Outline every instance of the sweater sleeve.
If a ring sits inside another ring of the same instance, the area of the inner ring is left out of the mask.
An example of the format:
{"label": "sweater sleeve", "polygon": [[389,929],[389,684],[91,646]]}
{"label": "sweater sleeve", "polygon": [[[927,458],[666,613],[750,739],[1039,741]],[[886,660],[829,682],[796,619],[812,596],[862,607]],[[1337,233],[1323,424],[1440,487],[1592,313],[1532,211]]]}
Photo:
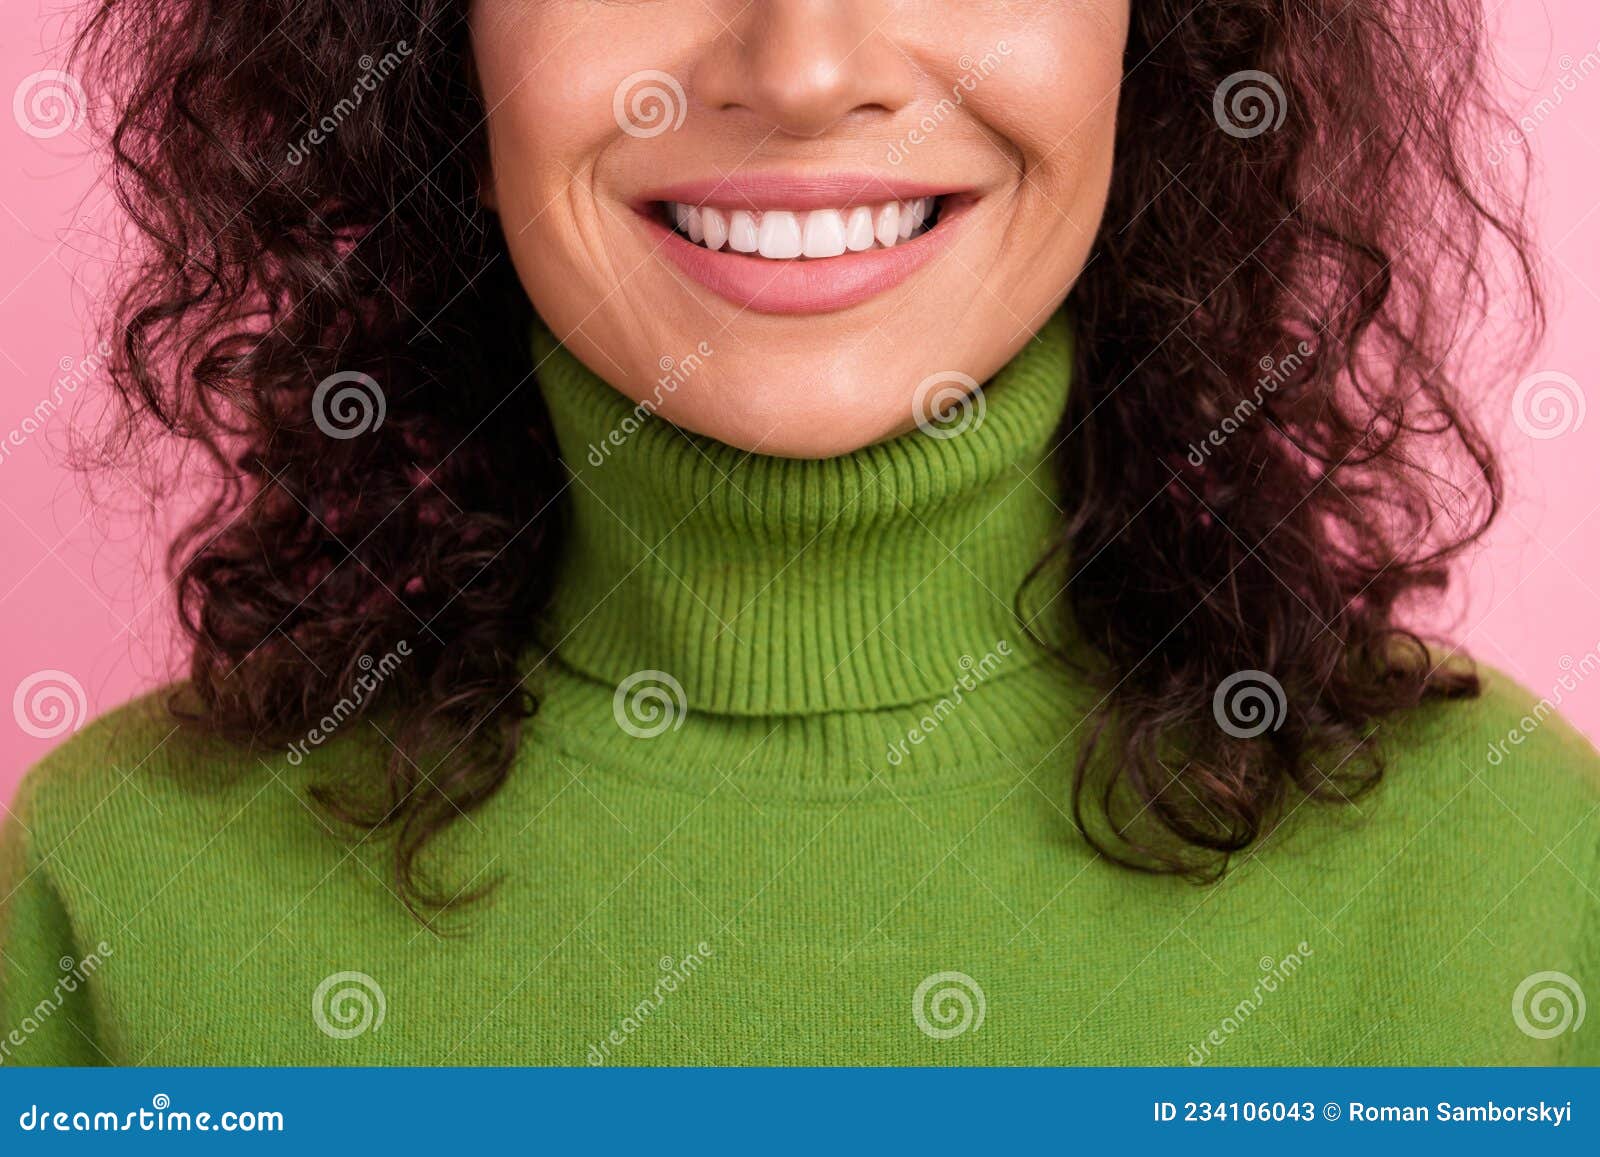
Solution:
{"label": "sweater sleeve", "polygon": [[[1600,823],[1595,823],[1590,834],[1595,853],[1590,863],[1586,881],[1587,902],[1582,923],[1584,934],[1579,948],[1578,1003],[1580,1009],[1587,1013],[1585,1006],[1590,1000],[1600,1001]],[[1600,1024],[1580,1024],[1581,1031],[1574,1032],[1572,1065],[1600,1067]]]}
{"label": "sweater sleeve", "polygon": [[93,951],[86,957],[75,942],[68,911],[50,875],[46,857],[41,855],[36,834],[38,819],[29,803],[31,785],[25,784],[16,802],[5,811],[0,829],[0,1066],[101,1065],[108,1062],[98,1042],[90,989],[99,958]]}

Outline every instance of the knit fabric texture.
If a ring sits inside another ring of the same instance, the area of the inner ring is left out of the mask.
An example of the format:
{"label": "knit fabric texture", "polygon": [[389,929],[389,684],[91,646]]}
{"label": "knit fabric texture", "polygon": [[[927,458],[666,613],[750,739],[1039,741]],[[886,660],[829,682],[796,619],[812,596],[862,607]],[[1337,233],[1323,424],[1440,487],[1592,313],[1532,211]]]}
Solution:
{"label": "knit fabric texture", "polygon": [[388,839],[342,830],[307,800],[306,788],[386,758],[390,742],[374,722],[348,722],[297,750],[245,750],[180,729],[153,695],[92,722],[30,773],[9,810],[0,855],[0,1064],[1365,1065],[1600,1064],[1600,1022],[1581,1023],[1585,1001],[1600,997],[1600,756],[1534,696],[1491,669],[1476,701],[1430,704],[1378,728],[1389,771],[1354,807],[1293,803],[1288,821],[1211,886],[1128,870],[1092,853],[1071,822],[1071,770],[1102,694],[1020,628],[1016,594],[1062,522],[1049,466],[1068,389],[1071,333],[1055,320],[953,422],[822,462],[765,458],[682,432],[617,393],[546,336],[539,337],[540,379],[571,475],[564,568],[541,637],[557,657],[527,664],[539,704],[504,788],[429,846],[429,870],[463,888],[495,887],[437,929],[417,921],[394,895]]}

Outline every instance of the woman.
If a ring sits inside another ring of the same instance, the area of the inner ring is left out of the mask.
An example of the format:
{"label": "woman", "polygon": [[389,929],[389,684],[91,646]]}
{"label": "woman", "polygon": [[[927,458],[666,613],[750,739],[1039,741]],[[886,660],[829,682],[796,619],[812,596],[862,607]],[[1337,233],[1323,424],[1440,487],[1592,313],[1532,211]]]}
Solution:
{"label": "woman", "polygon": [[1455,0],[989,3],[507,0],[217,5],[117,0],[93,15],[81,56],[114,100],[117,187],[144,240],[114,308],[125,423],[106,451],[124,472],[181,444],[202,451],[212,496],[173,551],[193,660],[187,681],[88,727],[28,777],[6,837],[5,1023],[15,1063],[940,1064],[1592,1064],[1600,1035],[1574,1031],[1600,976],[1597,756],[1529,694],[1412,629],[1498,505],[1498,473],[1468,401],[1502,381],[1476,347],[1492,270],[1530,266],[1516,202],[1477,159],[1494,123],[1482,80],[1482,13]]}

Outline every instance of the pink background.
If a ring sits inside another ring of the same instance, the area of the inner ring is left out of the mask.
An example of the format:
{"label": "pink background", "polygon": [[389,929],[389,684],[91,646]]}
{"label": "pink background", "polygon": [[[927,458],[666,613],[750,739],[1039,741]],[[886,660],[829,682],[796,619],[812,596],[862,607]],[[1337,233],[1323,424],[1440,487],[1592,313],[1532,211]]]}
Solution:
{"label": "pink background", "polygon": [[[1488,417],[1505,450],[1512,486],[1510,506],[1439,619],[1467,651],[1548,695],[1568,661],[1600,648],[1600,390],[1600,45],[1600,5],[1591,0],[1490,0],[1511,106],[1534,119],[1528,143],[1543,170],[1535,202],[1554,297],[1551,336],[1531,369],[1568,374],[1596,405],[1582,425],[1552,439],[1532,439],[1510,419],[1511,382]],[[62,460],[69,408],[20,445],[0,448],[0,686],[0,802],[6,801],[26,768],[62,738],[31,735],[11,705],[18,685],[40,671],[65,671],[83,688],[88,714],[98,714],[163,681],[179,666],[173,643],[173,608],[161,557],[141,522],[127,514],[131,490],[114,477],[98,485],[93,502]],[[25,133],[0,100],[0,410],[0,443],[30,415],[64,371],[90,356],[97,340],[87,322],[116,218],[82,128],[45,139]],[[6,39],[0,46],[0,97],[9,96],[32,73],[60,66],[62,19],[57,2],[11,4]],[[1592,738],[1600,739],[1600,680],[1568,694],[1562,711]],[[1566,74],[1573,82],[1558,108],[1538,114],[1536,107]]]}

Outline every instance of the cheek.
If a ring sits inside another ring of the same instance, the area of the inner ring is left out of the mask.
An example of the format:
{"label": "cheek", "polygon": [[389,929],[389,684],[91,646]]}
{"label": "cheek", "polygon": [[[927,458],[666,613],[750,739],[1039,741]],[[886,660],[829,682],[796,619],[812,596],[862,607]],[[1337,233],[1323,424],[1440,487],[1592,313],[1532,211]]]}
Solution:
{"label": "cheek", "polygon": [[494,196],[502,209],[518,204],[532,215],[542,211],[567,184],[588,183],[610,146],[623,139],[613,101],[625,77],[661,67],[671,48],[651,21],[619,19],[618,12],[591,5],[505,0],[481,0],[472,23],[473,52],[486,111]]}
{"label": "cheek", "polygon": [[614,128],[607,104],[599,98],[602,78],[563,59],[546,56],[537,48],[545,33],[523,30],[517,39],[477,50],[479,76],[486,111],[491,169],[488,182],[498,209],[519,217],[518,209],[545,202],[557,184],[571,179],[605,138],[607,126]]}
{"label": "cheek", "polygon": [[969,99],[976,117],[1011,145],[1029,181],[1038,183],[1052,198],[1067,197],[1061,207],[1069,206],[1075,189],[1086,182],[1092,185],[1108,171],[1115,129],[1124,39],[1116,32],[1080,21],[1064,21],[1052,36],[1016,35],[1004,41],[1006,51],[990,78],[977,84]]}

